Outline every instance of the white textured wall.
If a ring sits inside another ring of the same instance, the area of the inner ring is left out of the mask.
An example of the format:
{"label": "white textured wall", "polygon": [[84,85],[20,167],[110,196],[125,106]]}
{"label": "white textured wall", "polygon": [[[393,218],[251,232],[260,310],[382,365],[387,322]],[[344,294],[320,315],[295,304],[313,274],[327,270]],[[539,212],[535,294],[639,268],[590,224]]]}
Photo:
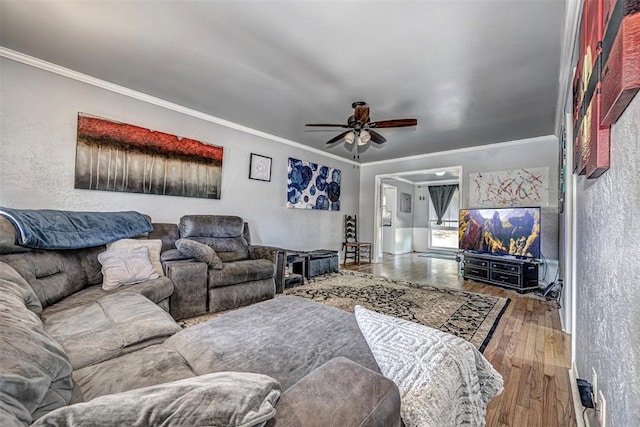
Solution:
{"label": "white textured wall", "polygon": [[640,426],[640,264],[637,258],[640,235],[640,96],[636,95],[635,99],[612,128],[610,169],[597,180],[588,180],[583,177],[578,178],[576,198],[577,221],[576,252],[576,366],[583,377],[590,379],[592,366],[598,374],[598,387],[602,390],[607,401],[607,426]]}
{"label": "white textured wall", "polygon": [[[0,205],[18,208],[36,209],[40,208],[102,211],[135,210],[149,214],[156,222],[176,222],[184,214],[225,214],[241,216],[250,223],[254,242],[282,246],[295,249],[340,249],[343,238],[343,214],[358,212],[359,170],[350,164],[218,125],[0,57]],[[224,147],[221,200],[217,200],[73,189],[78,111],[194,139]],[[341,212],[311,211],[286,208],[287,160],[289,156],[342,169]],[[271,182],[248,180],[249,158],[251,152],[273,157]]]}

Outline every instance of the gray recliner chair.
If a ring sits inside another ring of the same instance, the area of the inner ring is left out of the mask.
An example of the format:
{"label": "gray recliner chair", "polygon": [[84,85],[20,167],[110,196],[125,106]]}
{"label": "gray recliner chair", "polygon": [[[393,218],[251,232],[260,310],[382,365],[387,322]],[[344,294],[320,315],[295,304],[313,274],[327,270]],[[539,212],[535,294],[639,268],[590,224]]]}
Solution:
{"label": "gray recliner chair", "polygon": [[181,218],[178,226],[180,238],[194,240],[211,247],[222,261],[222,269],[207,268],[207,289],[208,303],[207,312],[218,312],[251,304],[275,297],[276,281],[281,281],[284,268],[284,251],[280,248],[252,245],[248,224],[240,217],[215,215],[186,215]]}

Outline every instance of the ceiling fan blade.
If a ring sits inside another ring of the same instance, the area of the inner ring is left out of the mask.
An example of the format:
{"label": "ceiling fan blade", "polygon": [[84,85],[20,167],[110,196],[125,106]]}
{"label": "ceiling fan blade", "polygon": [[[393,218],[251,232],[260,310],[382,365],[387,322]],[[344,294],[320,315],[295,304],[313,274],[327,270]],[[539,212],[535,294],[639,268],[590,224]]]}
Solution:
{"label": "ceiling fan blade", "polygon": [[400,127],[417,126],[417,119],[396,119],[394,120],[387,120],[370,123],[369,126],[373,128],[385,128]]}
{"label": "ceiling fan blade", "polygon": [[368,131],[371,136],[371,141],[375,142],[373,143],[381,144],[387,141],[386,138],[377,132],[371,129],[368,130]]}
{"label": "ceiling fan blade", "polygon": [[331,144],[340,140],[347,134],[352,131],[346,131],[338,135],[330,140],[325,143],[327,144]]}
{"label": "ceiling fan blade", "polygon": [[344,124],[305,124],[305,126],[316,127],[334,127],[347,128],[350,127]]}
{"label": "ceiling fan blade", "polygon": [[354,117],[356,121],[362,123],[362,124],[366,123],[369,119],[370,110],[368,106],[364,105],[357,105],[354,110]]}

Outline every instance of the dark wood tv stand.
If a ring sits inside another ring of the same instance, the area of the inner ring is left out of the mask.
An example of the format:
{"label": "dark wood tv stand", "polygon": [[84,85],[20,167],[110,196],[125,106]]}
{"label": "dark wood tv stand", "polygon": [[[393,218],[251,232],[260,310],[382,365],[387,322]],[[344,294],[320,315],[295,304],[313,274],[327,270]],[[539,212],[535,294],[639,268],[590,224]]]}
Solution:
{"label": "dark wood tv stand", "polygon": [[474,280],[513,289],[520,293],[530,292],[539,288],[538,281],[538,275],[540,262],[536,260],[526,259],[521,259],[514,257],[497,256],[488,254],[480,254],[464,252],[464,279]]}

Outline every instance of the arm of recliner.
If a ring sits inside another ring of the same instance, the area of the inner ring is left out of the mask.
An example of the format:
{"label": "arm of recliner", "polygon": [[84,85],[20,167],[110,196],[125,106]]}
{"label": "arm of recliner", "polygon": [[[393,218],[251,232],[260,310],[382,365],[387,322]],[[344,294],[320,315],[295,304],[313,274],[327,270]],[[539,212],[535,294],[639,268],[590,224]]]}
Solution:
{"label": "arm of recliner", "polygon": [[284,289],[285,252],[285,250],[281,248],[271,246],[249,245],[249,254],[251,259],[266,259],[274,263],[275,272],[274,279],[277,293],[282,293]]}
{"label": "arm of recliner", "polygon": [[336,426],[378,427],[400,426],[400,396],[397,386],[389,379],[343,357],[339,357],[329,361],[303,378],[287,390],[280,398],[276,407],[276,416],[267,423],[267,427],[290,427],[303,426],[307,427]]}
{"label": "arm of recliner", "polygon": [[174,290],[169,302],[171,316],[176,320],[192,317],[206,313],[207,309],[207,276],[208,268],[206,263],[192,260],[181,260],[177,261],[170,261],[164,262],[164,266],[167,277],[171,279],[174,284]]}

